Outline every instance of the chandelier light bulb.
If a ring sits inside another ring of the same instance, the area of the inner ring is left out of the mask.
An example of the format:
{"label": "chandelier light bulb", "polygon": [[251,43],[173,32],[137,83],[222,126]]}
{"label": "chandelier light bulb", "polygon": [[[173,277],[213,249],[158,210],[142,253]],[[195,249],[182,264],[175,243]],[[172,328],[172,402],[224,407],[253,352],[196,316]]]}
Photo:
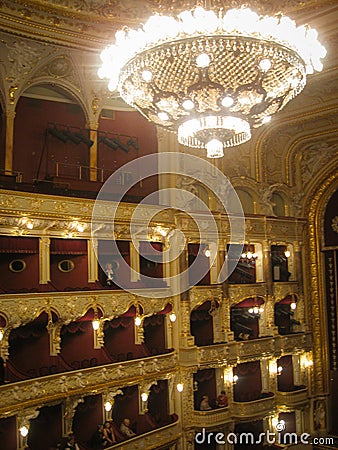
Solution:
{"label": "chandelier light bulb", "polygon": [[254,314],[258,314],[259,312],[259,308],[258,307],[254,307],[253,310]]}
{"label": "chandelier light bulb", "polygon": [[252,314],[254,313],[254,309],[253,308],[249,308],[248,311],[251,315]]}
{"label": "chandelier light bulb", "polygon": [[227,108],[232,106],[234,102],[233,98],[229,96],[227,96],[223,98],[221,103],[223,107],[226,107]]}
{"label": "chandelier light bulb", "polygon": [[144,81],[149,82],[152,80],[153,75],[151,71],[149,70],[144,70],[142,73],[142,77]]}
{"label": "chandelier light bulb", "polygon": [[92,322],[92,326],[95,331],[97,331],[98,330],[100,326],[100,322],[99,319],[94,319]]}
{"label": "chandelier light bulb", "polygon": [[182,105],[185,110],[189,111],[193,109],[194,109],[195,105],[193,101],[189,99],[187,99],[183,101]]}
{"label": "chandelier light bulb", "polygon": [[[319,41],[317,31],[305,25],[297,26],[295,22],[286,16],[260,16],[247,8],[211,11],[198,6],[190,11],[183,11],[174,17],[157,14],[150,17],[144,25],[135,30],[121,29],[115,35],[115,43],[107,47],[101,54],[102,65],[98,73],[99,77],[108,79],[108,86],[111,91],[117,90],[125,102],[140,111],[148,120],[178,134],[178,142],[185,146],[206,150],[208,158],[222,157],[224,149],[240,145],[251,138],[251,129],[264,125],[289,102],[303,90],[307,81],[307,76],[324,68],[321,59],[325,57],[326,51]],[[235,111],[233,116],[220,116],[220,107],[229,108],[233,106]],[[200,84],[197,80],[203,80],[203,90]],[[165,112],[170,120],[161,116]]]}
{"label": "chandelier light bulb", "polygon": [[165,112],[160,112],[159,111],[158,116],[160,120],[165,122],[165,121],[169,120],[169,115]]}
{"label": "chandelier light bulb", "polygon": [[198,55],[196,59],[196,63],[199,68],[204,68],[208,67],[211,61],[210,57],[209,55],[205,53],[202,53]]}
{"label": "chandelier light bulb", "polygon": [[210,158],[219,158],[223,156],[224,156],[223,147],[223,145],[221,141],[217,139],[211,139],[206,145],[207,153],[207,157]]}
{"label": "chandelier light bulb", "polygon": [[259,313],[261,313],[261,315],[264,311],[264,307],[260,307],[259,309]]}
{"label": "chandelier light bulb", "polygon": [[267,59],[262,59],[259,64],[260,67],[262,71],[266,72],[267,71],[271,68],[271,64],[272,65],[270,60],[266,58]]}
{"label": "chandelier light bulb", "polygon": [[277,373],[280,374],[282,373],[283,369],[283,367],[282,366],[278,366],[277,369]]}

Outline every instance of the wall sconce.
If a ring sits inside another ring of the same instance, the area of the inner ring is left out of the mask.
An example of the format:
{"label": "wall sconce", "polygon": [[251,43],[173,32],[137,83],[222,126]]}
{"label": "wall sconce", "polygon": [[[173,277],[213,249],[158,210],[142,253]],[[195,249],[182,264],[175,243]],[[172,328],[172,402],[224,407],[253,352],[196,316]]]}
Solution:
{"label": "wall sconce", "polygon": [[254,260],[258,258],[258,254],[256,252],[252,252],[248,251],[249,252],[244,252],[241,254],[241,258],[249,260]]}
{"label": "wall sconce", "polygon": [[184,388],[183,384],[182,383],[178,383],[176,386],[176,388],[178,392],[182,392]]}
{"label": "wall sconce", "polygon": [[264,312],[264,307],[255,306],[255,307],[247,309],[249,310],[247,311],[251,314],[259,315],[260,314]]}
{"label": "wall sconce", "polygon": [[112,407],[112,403],[110,401],[106,401],[108,402],[105,402],[104,407],[106,412],[107,412],[111,411]]}
{"label": "wall sconce", "polygon": [[4,330],[2,329],[0,329],[0,341],[2,341],[4,336]]}
{"label": "wall sconce", "polygon": [[278,366],[277,369],[277,374],[278,376],[282,374],[283,368],[282,366]]}
{"label": "wall sconce", "polygon": [[135,318],[135,324],[136,326],[140,326],[142,322],[142,320],[140,316],[138,314]]}
{"label": "wall sconce", "polygon": [[211,252],[209,248],[207,247],[204,252],[204,254],[208,259],[211,255]]}
{"label": "wall sconce", "polygon": [[143,402],[146,402],[148,399],[148,394],[146,392],[142,392],[141,394],[141,398]]}
{"label": "wall sconce", "polygon": [[97,318],[95,318],[92,322],[93,329],[96,331],[100,328],[100,320]]}
{"label": "wall sconce", "polygon": [[293,301],[290,305],[290,308],[293,310],[295,310],[297,306],[296,304],[297,303]]}
{"label": "wall sconce", "polygon": [[19,431],[21,435],[21,436],[25,438],[28,434],[29,432],[29,428],[25,425],[24,425],[20,427]]}
{"label": "wall sconce", "polygon": [[234,375],[232,378],[232,383],[234,386],[237,382],[239,378],[237,375]]}
{"label": "wall sconce", "polygon": [[172,323],[176,321],[177,318],[175,313],[173,312],[171,312],[169,316],[169,318]]}
{"label": "wall sconce", "polygon": [[289,258],[291,256],[291,252],[289,250],[285,250],[284,254],[286,258]]}

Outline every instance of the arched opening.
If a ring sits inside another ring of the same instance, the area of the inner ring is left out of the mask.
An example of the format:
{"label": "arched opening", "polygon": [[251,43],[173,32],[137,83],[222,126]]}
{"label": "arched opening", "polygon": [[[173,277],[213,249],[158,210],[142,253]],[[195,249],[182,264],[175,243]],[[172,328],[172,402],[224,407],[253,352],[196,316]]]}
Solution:
{"label": "arched opening", "polygon": [[213,322],[213,317],[211,313],[212,303],[211,301],[206,301],[201,305],[197,308],[193,309],[190,315],[190,327],[191,335],[194,336],[195,345],[200,346],[212,345],[214,339]]}
{"label": "arched opening", "polygon": [[259,297],[254,298],[248,298],[232,306],[230,310],[230,321],[231,319],[230,327],[234,334],[235,341],[242,341],[256,339],[259,337],[259,321],[264,311],[264,300]]}
{"label": "arched opening", "polygon": [[255,213],[255,209],[254,200],[251,194],[248,192],[242,189],[237,188],[236,191],[242,205],[242,206],[244,213],[249,214],[253,214]]}
{"label": "arched opening", "polygon": [[195,410],[208,411],[216,408],[216,398],[217,394],[216,381],[216,374],[214,368],[199,370],[193,375],[194,391],[194,406]]}
{"label": "arched opening", "polygon": [[273,211],[276,216],[285,216],[286,214],[285,207],[285,203],[283,197],[278,193],[275,192],[272,194],[271,201],[273,205]]}
{"label": "arched opening", "polygon": [[301,331],[297,328],[302,324],[295,318],[296,313],[297,303],[297,299],[295,295],[289,295],[274,305],[274,314],[275,324],[278,328],[278,334],[285,335]]}
{"label": "arched opening", "polygon": [[[37,180],[43,181],[45,187],[52,186],[52,182],[57,179],[59,183],[67,184],[65,180],[78,179],[80,167],[89,167],[89,148],[87,143],[75,138],[74,133],[80,133],[85,130],[86,118],[82,108],[74,96],[60,86],[45,83],[31,87],[25,91],[18,101],[16,108],[14,135],[13,162],[13,169],[23,173],[23,182],[32,183]],[[83,135],[88,139],[88,131]]]}

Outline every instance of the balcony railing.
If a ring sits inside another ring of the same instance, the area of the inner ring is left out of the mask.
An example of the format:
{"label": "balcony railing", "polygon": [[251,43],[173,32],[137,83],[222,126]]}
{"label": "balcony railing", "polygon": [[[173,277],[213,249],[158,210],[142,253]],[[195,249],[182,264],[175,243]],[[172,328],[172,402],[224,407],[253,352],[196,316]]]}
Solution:
{"label": "balcony railing", "polygon": [[132,381],[136,383],[138,379],[146,380],[148,376],[151,381],[156,373],[156,378],[160,378],[162,374],[174,373],[177,369],[177,357],[174,351],[167,354],[148,358],[115,363],[91,368],[73,371],[63,374],[51,375],[37,379],[23,381],[0,386],[0,415],[4,416],[15,411],[23,408],[27,408],[76,395],[85,396],[106,391],[108,387],[123,387]]}
{"label": "balcony railing", "polygon": [[229,406],[224,408],[215,409],[208,411],[194,411],[193,418],[193,426],[198,427],[204,428],[213,427],[223,424],[231,419],[231,415],[229,410]]}
{"label": "balcony railing", "polygon": [[123,441],[108,448],[114,450],[121,449],[125,450],[129,449],[138,450],[153,450],[167,446],[173,445],[179,438],[181,432],[179,422],[175,422],[175,423],[156,429],[144,434],[136,436],[126,441]]}
{"label": "balcony railing", "polygon": [[299,389],[288,392],[284,392],[278,391],[276,395],[276,404],[281,405],[288,407],[295,407],[303,405],[308,402],[309,398],[308,397],[308,389],[309,388],[306,387]]}
{"label": "balcony railing", "polygon": [[268,397],[248,402],[232,402],[232,415],[237,418],[252,418],[266,415],[271,414],[275,407],[275,395]]}

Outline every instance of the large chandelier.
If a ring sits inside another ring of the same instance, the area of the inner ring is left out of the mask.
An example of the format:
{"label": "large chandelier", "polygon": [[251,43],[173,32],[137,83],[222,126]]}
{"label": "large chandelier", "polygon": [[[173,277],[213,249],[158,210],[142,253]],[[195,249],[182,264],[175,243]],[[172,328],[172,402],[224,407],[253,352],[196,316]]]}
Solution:
{"label": "large chandelier", "polygon": [[109,90],[118,90],[125,102],[138,110],[151,121],[169,130],[177,132],[179,142],[186,146],[206,149],[208,158],[222,157],[224,148],[235,146],[251,139],[251,128],[256,128],[270,121],[272,116],[303,90],[306,84],[306,75],[323,69],[320,59],[325,56],[327,50],[318,42],[316,30],[303,26],[297,27],[294,21],[284,16],[269,17],[261,16],[246,8],[229,10],[225,14],[221,11],[217,13],[198,7],[192,11],[181,12],[176,18],[155,14],[138,30],[126,29],[116,32],[116,43],[108,47],[101,54],[102,66],[99,70],[99,78],[109,78]]}

